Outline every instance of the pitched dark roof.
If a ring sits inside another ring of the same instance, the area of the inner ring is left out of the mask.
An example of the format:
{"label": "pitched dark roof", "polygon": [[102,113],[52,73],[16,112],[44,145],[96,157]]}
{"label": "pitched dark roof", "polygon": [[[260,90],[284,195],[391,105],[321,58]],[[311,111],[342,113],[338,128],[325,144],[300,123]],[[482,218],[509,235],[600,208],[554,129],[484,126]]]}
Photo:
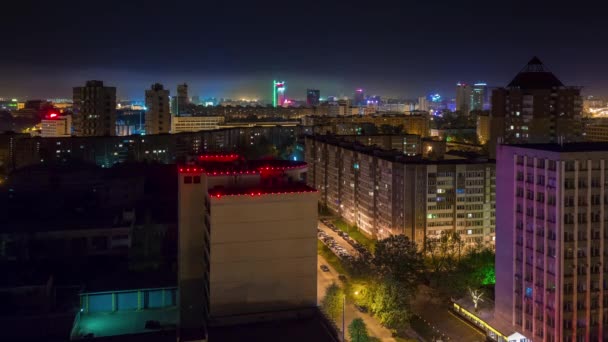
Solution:
{"label": "pitched dark roof", "polygon": [[550,71],[549,71],[539,58],[535,56],[528,63],[515,77],[508,85],[507,88],[538,89],[549,89],[555,87],[561,87],[565,85]]}

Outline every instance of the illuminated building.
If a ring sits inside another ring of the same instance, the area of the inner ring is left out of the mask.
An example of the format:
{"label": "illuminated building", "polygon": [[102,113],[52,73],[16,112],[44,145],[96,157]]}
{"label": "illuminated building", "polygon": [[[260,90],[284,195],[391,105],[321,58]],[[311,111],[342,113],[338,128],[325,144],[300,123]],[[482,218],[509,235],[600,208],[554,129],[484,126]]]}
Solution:
{"label": "illuminated building", "polygon": [[72,132],[72,119],[71,115],[60,116],[58,113],[50,112],[41,122],[41,128],[42,126],[41,135],[43,138],[56,137],[70,137]]}
{"label": "illuminated building", "polygon": [[316,89],[307,89],[307,105],[312,106],[318,106],[320,102],[320,90]]}
{"label": "illuminated building", "polygon": [[221,324],[234,316],[239,316],[240,323],[261,315],[271,316],[273,312],[317,307],[316,283],[317,251],[317,210],[318,192],[301,182],[307,167],[305,163],[279,160],[246,161],[236,154],[222,155],[203,155],[189,164],[179,166],[178,185],[178,215],[179,219],[178,274],[180,309],[180,330],[199,329],[205,317],[209,317],[209,325]]}
{"label": "illuminated building", "polygon": [[456,111],[459,111],[466,115],[470,114],[471,108],[471,99],[472,91],[471,86],[465,83],[458,82],[456,90]]}
{"label": "illuminated building", "polygon": [[[478,244],[494,246],[495,178],[495,163],[482,159],[450,159],[432,160],[418,156],[410,157],[401,152],[392,151],[371,146],[367,147],[337,136],[307,136],[305,142],[305,156],[308,163],[307,183],[320,191],[320,204],[340,216],[350,224],[356,225],[361,231],[370,237],[380,239],[397,234],[404,234],[422,246],[426,237],[439,237],[442,232],[454,231],[460,234],[469,247]],[[427,144],[422,147],[424,155],[432,154],[433,144]]]}
{"label": "illuminated building", "polygon": [[608,305],[607,258],[608,252],[605,242],[608,237],[606,223],[608,208],[606,181],[608,173],[608,143],[530,143],[511,145],[499,145],[497,149],[497,191],[499,204],[496,215],[497,223],[495,317],[510,324],[533,340],[550,342],[565,341],[605,341],[608,336]]}
{"label": "illuminated building", "polygon": [[169,107],[169,89],[165,90],[162,84],[156,83],[151,86],[151,89],[145,90],[145,104],[146,108],[145,127],[146,134],[155,134],[168,133],[171,128],[171,115]]}
{"label": "illuminated building", "polygon": [[[585,139],[586,141],[603,142],[608,142],[608,123],[603,119],[590,119],[591,123],[586,124],[584,129]],[[598,121],[597,123],[593,121]]]}
{"label": "illuminated building", "polygon": [[194,132],[205,130],[211,130],[218,129],[220,124],[224,123],[224,116],[171,116],[171,133]]}
{"label": "illuminated building", "polygon": [[364,90],[360,88],[358,90],[357,88],[354,94],[354,98],[353,102],[355,106],[363,106],[366,104]]}
{"label": "illuminated building", "polygon": [[470,111],[480,111],[484,109],[484,105],[487,101],[487,83],[475,83],[471,90]]}
{"label": "illuminated building", "polygon": [[285,95],[286,87],[286,83],[283,81],[273,81],[273,107],[282,107],[284,104],[286,99]]}
{"label": "illuminated building", "polygon": [[74,123],[74,133],[78,136],[106,136],[115,135],[116,115],[116,87],[105,87],[102,81],[91,80],[93,81],[87,81],[85,87],[73,87],[73,103],[74,113],[73,117]]}
{"label": "illuminated building", "polygon": [[145,124],[146,112],[143,108],[141,109],[134,109],[133,107],[137,108],[141,106],[125,107],[116,110],[117,115],[116,126],[116,136],[127,136],[135,134],[140,135],[145,133]]}
{"label": "illuminated building", "polygon": [[337,125],[350,124],[358,125],[365,124],[373,124],[378,128],[383,125],[387,125],[395,127],[403,126],[403,131],[409,134],[414,134],[423,137],[429,136],[429,119],[428,114],[421,112],[412,112],[411,115],[399,114],[370,115],[362,116],[358,115],[336,116],[307,116],[302,119],[302,124],[306,126],[327,126],[328,130],[333,133],[338,133]]}
{"label": "illuminated building", "polygon": [[546,68],[538,58],[534,57],[528,63],[514,78],[506,87],[494,89],[492,95],[491,126],[491,136],[489,140],[489,150],[491,157],[495,152],[498,139],[505,143],[556,143],[562,136],[564,142],[578,141],[582,140],[582,124],[581,120],[582,102],[580,94],[580,87],[566,86],[552,73]]}
{"label": "illuminated building", "polygon": [[476,129],[477,137],[479,144],[484,145],[487,143],[490,137],[490,116],[486,112],[482,112],[477,115],[477,120]]}
{"label": "illuminated building", "polygon": [[418,103],[417,110],[424,111],[429,111],[430,108],[429,105],[428,101],[426,97],[419,97],[418,99]]}

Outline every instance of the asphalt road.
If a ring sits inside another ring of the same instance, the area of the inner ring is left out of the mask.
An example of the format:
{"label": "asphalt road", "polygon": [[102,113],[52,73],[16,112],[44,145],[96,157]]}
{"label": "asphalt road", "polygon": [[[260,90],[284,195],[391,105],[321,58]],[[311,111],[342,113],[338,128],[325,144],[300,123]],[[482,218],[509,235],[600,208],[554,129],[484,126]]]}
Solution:
{"label": "asphalt road", "polygon": [[418,294],[412,303],[412,307],[415,312],[441,332],[450,337],[450,341],[456,341],[481,342],[486,341],[484,334],[450,312],[448,310],[444,303],[440,303],[433,295],[429,288],[423,285],[419,286]]}
{"label": "asphalt road", "polygon": [[[380,323],[374,318],[367,314],[359,312],[352,304],[347,303],[345,309],[345,320],[346,330],[352,320],[359,317],[363,319],[366,324],[368,331],[370,335],[378,338],[382,341],[396,342],[389,330],[380,325]],[[322,256],[318,255],[317,276],[317,289],[318,303],[319,305],[325,293],[326,288],[333,282],[339,285],[343,284],[338,278],[338,274],[332,266],[328,264],[326,260]],[[322,264],[327,265],[331,271],[328,272],[324,272],[319,268]],[[337,325],[339,329],[343,329],[341,320]]]}

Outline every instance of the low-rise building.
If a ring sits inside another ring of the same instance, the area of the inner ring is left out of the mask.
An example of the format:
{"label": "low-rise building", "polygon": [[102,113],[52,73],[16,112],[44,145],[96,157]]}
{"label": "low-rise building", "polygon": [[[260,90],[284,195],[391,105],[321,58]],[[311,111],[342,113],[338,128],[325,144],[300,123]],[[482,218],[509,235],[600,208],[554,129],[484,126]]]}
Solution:
{"label": "low-rise building", "polygon": [[224,117],[220,116],[177,116],[173,115],[171,118],[171,133],[194,132],[205,130],[211,130],[218,129],[220,125],[224,123]]}
{"label": "low-rise building", "polygon": [[315,308],[317,304],[316,281],[317,205],[318,193],[302,181],[307,168],[306,163],[280,160],[244,161],[239,155],[203,155],[197,160],[179,167],[178,188],[179,246],[178,251],[181,330],[199,329],[203,321],[200,317],[209,317],[209,325],[227,324],[232,317],[240,316],[239,321],[262,314],[267,316],[279,311]]}
{"label": "low-rise building", "polygon": [[59,114],[55,113],[50,113],[42,120],[41,125],[42,129],[41,131],[41,135],[43,138],[56,137],[70,137],[72,132],[72,119],[71,115],[60,116]]}

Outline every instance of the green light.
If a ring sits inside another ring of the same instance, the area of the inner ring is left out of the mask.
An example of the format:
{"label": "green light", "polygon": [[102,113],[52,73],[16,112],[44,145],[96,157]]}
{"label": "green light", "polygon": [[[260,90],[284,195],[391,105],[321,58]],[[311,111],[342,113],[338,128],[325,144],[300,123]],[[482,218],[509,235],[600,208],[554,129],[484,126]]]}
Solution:
{"label": "green light", "polygon": [[276,88],[277,81],[275,80],[273,80],[273,107],[276,107],[277,105]]}

